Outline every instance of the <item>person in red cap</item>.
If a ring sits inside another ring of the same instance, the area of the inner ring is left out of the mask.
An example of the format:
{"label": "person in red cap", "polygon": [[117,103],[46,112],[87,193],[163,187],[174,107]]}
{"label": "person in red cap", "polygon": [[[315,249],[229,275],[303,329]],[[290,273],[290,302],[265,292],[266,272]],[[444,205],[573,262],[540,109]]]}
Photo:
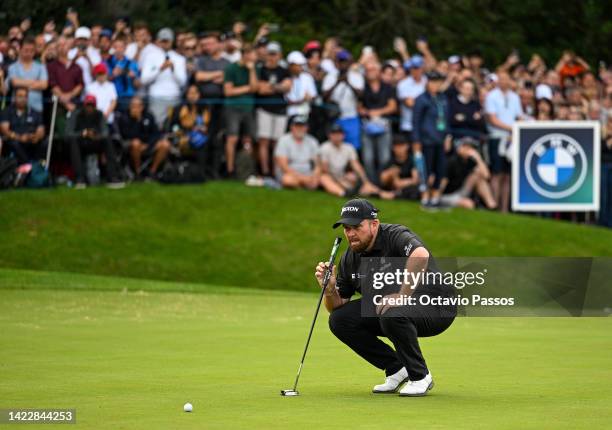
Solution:
{"label": "person in red cap", "polygon": [[108,124],[112,124],[114,120],[114,112],[116,108],[118,98],[115,86],[113,83],[108,80],[108,69],[105,63],[98,63],[92,70],[94,78],[94,81],[86,87],[86,94],[91,94],[95,96],[97,109],[102,112]]}
{"label": "person in red cap", "polygon": [[75,174],[75,189],[81,189],[86,187],[85,174],[82,157],[87,154],[105,154],[106,163],[107,187],[112,188],[122,188],[125,184],[119,179],[117,161],[109,134],[109,128],[102,112],[96,108],[97,102],[95,95],[87,94],[84,98],[82,107],[78,108],[68,119],[65,134],[66,140],[70,149],[71,161]]}
{"label": "person in red cap", "polygon": [[325,74],[321,66],[322,56],[322,48],[320,43],[316,40],[311,40],[304,45],[303,52],[305,57],[307,61],[304,71],[311,74],[317,84],[317,87],[320,88],[323,79]]}

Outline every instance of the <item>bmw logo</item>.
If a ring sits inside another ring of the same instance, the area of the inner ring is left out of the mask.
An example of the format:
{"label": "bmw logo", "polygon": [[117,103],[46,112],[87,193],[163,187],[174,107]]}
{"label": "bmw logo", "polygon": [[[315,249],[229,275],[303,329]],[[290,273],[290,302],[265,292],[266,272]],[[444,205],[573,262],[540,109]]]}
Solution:
{"label": "bmw logo", "polygon": [[553,199],[559,199],[567,197],[579,189],[585,180],[588,166],[585,152],[575,139],[565,134],[554,133],[542,136],[533,143],[527,152],[524,163],[524,168],[528,182],[533,189],[542,196]]}

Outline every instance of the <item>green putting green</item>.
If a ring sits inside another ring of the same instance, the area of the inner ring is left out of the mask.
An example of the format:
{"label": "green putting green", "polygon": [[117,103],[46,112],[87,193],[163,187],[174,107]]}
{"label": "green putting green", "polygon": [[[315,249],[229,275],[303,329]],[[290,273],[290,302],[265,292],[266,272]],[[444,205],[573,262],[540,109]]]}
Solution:
{"label": "green putting green", "polygon": [[[333,337],[326,326],[326,310],[322,310],[301,378],[299,397],[281,398],[279,390],[291,387],[316,300],[316,292],[282,292],[59,273],[0,270],[0,330],[2,334],[0,398],[2,408],[77,408],[77,428],[150,429],[180,429],[429,428],[533,428],[608,428],[612,421],[612,369],[610,365],[612,318],[458,318],[447,333],[421,342],[437,385],[427,398],[406,398],[370,394],[371,386],[382,381],[383,374],[362,361]],[[186,401],[194,404],[194,413],[184,413],[181,408]]]}

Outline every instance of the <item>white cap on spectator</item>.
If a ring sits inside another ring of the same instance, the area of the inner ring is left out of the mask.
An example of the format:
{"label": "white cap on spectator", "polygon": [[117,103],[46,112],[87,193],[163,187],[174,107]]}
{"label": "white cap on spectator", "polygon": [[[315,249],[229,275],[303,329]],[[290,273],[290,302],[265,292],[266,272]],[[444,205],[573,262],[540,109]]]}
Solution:
{"label": "white cap on spectator", "polygon": [[175,41],[174,40],[174,32],[169,28],[163,28],[158,31],[157,36],[157,40]]}
{"label": "white cap on spectator", "polygon": [[461,57],[458,55],[452,55],[448,58],[448,62],[451,64],[456,64],[461,62]]}
{"label": "white cap on spectator", "polygon": [[302,53],[298,51],[292,51],[287,57],[287,62],[290,64],[294,64],[303,66],[307,63],[306,59]]}
{"label": "white cap on spectator", "polygon": [[272,41],[267,44],[266,47],[267,52],[276,53],[280,53],[281,51],[281,46],[278,42]]}
{"label": "white cap on spectator", "polygon": [[485,81],[488,83],[497,82],[498,80],[498,76],[494,73],[490,73],[485,77]]}
{"label": "white cap on spectator", "polygon": [[544,99],[552,100],[553,98],[553,92],[551,88],[548,85],[544,84],[540,84],[536,87],[535,96],[537,100],[541,99],[546,98]]}
{"label": "white cap on spectator", "polygon": [[88,27],[82,26],[77,29],[75,33],[75,38],[78,39],[90,39],[91,37],[91,31]]}

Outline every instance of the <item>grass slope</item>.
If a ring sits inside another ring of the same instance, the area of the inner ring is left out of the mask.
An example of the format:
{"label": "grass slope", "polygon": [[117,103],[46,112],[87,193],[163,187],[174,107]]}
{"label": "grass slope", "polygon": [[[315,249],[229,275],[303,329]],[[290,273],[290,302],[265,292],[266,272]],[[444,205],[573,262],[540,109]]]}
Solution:
{"label": "grass slope", "polygon": [[[327,329],[323,310],[301,379],[300,398],[280,398],[279,390],[291,386],[316,299],[315,294],[214,287],[55,273],[0,270],[0,329],[2,333],[0,407],[40,407],[77,408],[77,428],[114,429],[240,429],[435,428],[556,429],[609,428],[612,423],[612,370],[610,366],[611,318],[459,318],[446,333],[432,339],[422,339],[422,346],[437,384],[429,397],[412,399],[373,395],[368,390],[383,378],[380,372],[370,367],[335,339]],[[195,405],[193,414],[182,413],[182,405],[189,400]],[[167,292],[195,290],[205,294]]]}
{"label": "grass slope", "polygon": [[[310,288],[314,263],[327,257],[335,232],[329,226],[336,220],[342,200],[322,193],[281,191],[248,188],[236,183],[220,182],[196,186],[161,186],[157,184],[137,184],[120,191],[94,188],[79,192],[64,188],[0,193],[0,267],[74,272],[225,285],[302,290]],[[377,201],[384,222],[405,223],[419,234],[437,256],[581,256],[610,255],[611,230],[540,219],[533,217],[461,210],[431,214],[422,212],[416,203]]]}

